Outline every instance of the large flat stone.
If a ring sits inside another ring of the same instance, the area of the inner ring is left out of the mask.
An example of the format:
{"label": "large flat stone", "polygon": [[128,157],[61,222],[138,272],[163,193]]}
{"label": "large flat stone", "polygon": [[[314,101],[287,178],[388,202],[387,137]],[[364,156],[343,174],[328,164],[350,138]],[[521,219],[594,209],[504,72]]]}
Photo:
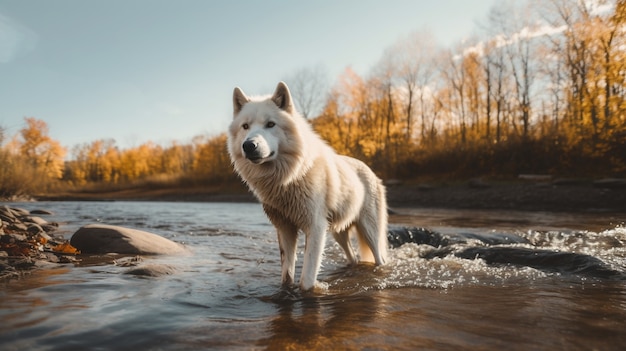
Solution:
{"label": "large flat stone", "polygon": [[166,255],[186,253],[187,251],[184,246],[158,235],[144,231],[117,226],[101,224],[90,224],[80,228],[71,238],[70,244],[78,249],[83,253],[95,253],[99,254],[106,253],[135,254],[164,254]]}

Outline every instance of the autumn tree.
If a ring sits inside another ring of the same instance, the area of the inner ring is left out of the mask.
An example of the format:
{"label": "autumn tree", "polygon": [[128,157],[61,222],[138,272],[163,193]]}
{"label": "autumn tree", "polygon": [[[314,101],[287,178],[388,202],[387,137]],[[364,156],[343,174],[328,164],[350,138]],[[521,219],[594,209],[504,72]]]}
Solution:
{"label": "autumn tree", "polygon": [[20,130],[21,139],[17,139],[17,145],[21,156],[28,160],[42,176],[53,179],[57,179],[62,177],[63,173],[65,150],[58,141],[53,140],[48,134],[49,130],[47,125],[44,121],[31,117],[26,117],[25,120],[27,126]]}
{"label": "autumn tree", "polygon": [[29,196],[50,189],[62,175],[65,151],[58,142],[52,139],[48,134],[48,127],[46,122],[32,118],[25,118],[26,126],[22,129],[6,143],[3,143],[5,138],[3,133],[0,139],[0,192],[1,198],[10,198],[14,196]]}
{"label": "autumn tree", "polygon": [[192,168],[194,177],[205,182],[210,181],[222,181],[228,178],[232,178],[233,173],[229,155],[227,151],[227,135],[224,133],[214,137],[200,136],[195,137],[193,141],[194,145],[194,158]]}

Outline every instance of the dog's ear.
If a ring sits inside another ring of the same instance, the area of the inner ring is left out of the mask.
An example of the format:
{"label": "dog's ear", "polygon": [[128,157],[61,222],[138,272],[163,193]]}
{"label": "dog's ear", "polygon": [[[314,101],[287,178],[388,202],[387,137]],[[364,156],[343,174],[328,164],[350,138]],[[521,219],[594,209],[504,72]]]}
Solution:
{"label": "dog's ear", "polygon": [[244,105],[250,101],[249,99],[239,87],[234,88],[233,96],[233,100],[234,116],[235,116],[240,112]]}
{"label": "dog's ear", "polygon": [[293,111],[293,104],[290,92],[286,84],[283,81],[279,82],[273,95],[271,99],[279,108],[291,114]]}

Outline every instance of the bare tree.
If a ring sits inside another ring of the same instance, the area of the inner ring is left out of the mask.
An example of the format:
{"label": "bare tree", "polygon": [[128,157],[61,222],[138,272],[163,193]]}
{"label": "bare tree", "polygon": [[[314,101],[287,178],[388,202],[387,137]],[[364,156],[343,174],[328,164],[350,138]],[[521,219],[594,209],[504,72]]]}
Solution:
{"label": "bare tree", "polygon": [[462,54],[463,50],[458,46],[454,51],[450,50],[446,51],[443,55],[443,61],[442,76],[448,89],[449,99],[450,123],[454,117],[459,120],[459,124],[461,140],[463,144],[467,141],[467,126],[466,115],[467,109],[466,102],[467,98],[466,93],[466,85],[467,81],[466,76],[466,72],[463,66],[463,58]]}
{"label": "bare tree", "polygon": [[500,31],[502,18],[507,18],[507,13],[502,6],[495,6],[491,8],[486,21],[486,25],[483,29],[487,38],[483,44],[482,49],[482,65],[484,73],[485,85],[485,100],[486,129],[485,138],[491,140],[491,130],[492,120],[495,116],[495,143],[500,142],[505,131],[504,123],[506,99],[509,94],[509,85],[508,78],[510,75],[510,70],[506,59],[505,38]]}
{"label": "bare tree", "polygon": [[494,24],[502,37],[501,44],[505,50],[508,60],[510,71],[514,81],[515,94],[517,105],[518,113],[523,125],[522,136],[525,140],[528,136],[530,124],[531,110],[531,94],[536,77],[536,66],[533,59],[536,55],[537,44],[532,40],[538,36],[540,32],[537,27],[536,17],[532,10],[530,4],[526,2],[520,5],[514,2],[503,2],[498,4],[503,7],[498,11],[502,14],[504,13],[515,14],[512,16],[497,16]]}
{"label": "bare tree", "polygon": [[306,118],[315,117],[320,113],[326,100],[329,87],[328,81],[328,72],[325,66],[318,64],[318,65],[301,68],[285,79],[286,82],[289,86],[292,93],[299,112]]}
{"label": "bare tree", "polygon": [[431,90],[429,86],[433,79],[436,71],[434,61],[438,51],[434,38],[428,30],[420,30],[412,33],[405,37],[400,38],[397,42],[385,51],[384,55],[394,68],[393,76],[398,93],[402,95],[402,108],[404,115],[403,121],[405,125],[405,137],[407,141],[413,137],[413,126],[415,122],[415,114],[420,117],[420,135],[423,142],[426,138],[428,120],[427,112],[433,100],[428,95]]}

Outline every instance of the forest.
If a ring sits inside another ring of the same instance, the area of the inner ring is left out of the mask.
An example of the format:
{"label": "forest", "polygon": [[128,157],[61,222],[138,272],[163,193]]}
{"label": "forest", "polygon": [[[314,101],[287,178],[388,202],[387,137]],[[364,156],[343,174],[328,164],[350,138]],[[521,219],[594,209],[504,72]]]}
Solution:
{"label": "forest", "polygon": [[[323,78],[313,70],[286,80],[303,115],[309,119],[315,130],[338,152],[362,159],[385,180],[462,179],[480,176],[507,179],[526,173],[573,177],[626,176],[626,1],[533,0],[524,3],[505,1],[495,4],[475,36],[452,47],[440,47],[432,35],[424,30],[408,34],[386,49],[379,60],[366,75],[360,75],[347,67],[327,91],[317,88]],[[125,187],[148,182],[175,185],[203,185],[239,182],[232,169],[226,149],[226,135],[200,135],[186,143],[172,142],[165,146],[150,142],[122,150],[113,139],[97,140],[67,149],[50,137],[48,124],[34,117],[25,117],[25,127],[12,137],[0,131],[0,197],[99,187]]]}

